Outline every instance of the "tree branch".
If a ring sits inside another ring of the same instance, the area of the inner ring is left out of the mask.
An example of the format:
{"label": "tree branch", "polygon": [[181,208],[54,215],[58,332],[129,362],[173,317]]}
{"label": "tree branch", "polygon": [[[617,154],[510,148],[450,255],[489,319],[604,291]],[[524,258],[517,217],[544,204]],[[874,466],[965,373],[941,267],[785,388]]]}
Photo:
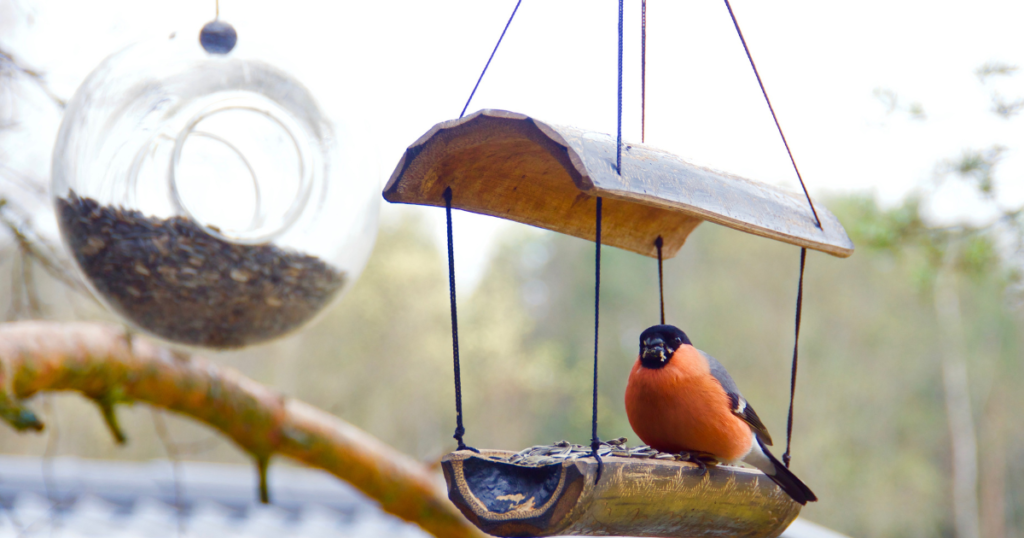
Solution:
{"label": "tree branch", "polygon": [[129,342],[122,328],[97,323],[62,323],[33,321],[0,325],[0,417],[19,430],[43,428],[41,421],[20,402],[41,391],[74,390],[110,409],[103,409],[108,424],[116,425],[113,404],[138,401],[184,414],[220,430],[263,465],[276,453],[328,471],[380,502],[384,510],[418,525],[438,537],[478,537],[483,535],[451,505],[429,468],[339,418],[294,399],[287,398],[232,369],[221,367],[201,357],[167,350],[139,337]]}

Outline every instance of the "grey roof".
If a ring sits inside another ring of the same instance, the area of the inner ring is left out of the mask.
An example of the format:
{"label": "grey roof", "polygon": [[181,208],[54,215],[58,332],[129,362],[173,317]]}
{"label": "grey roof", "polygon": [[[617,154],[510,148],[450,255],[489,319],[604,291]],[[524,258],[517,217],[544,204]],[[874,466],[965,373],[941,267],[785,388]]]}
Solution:
{"label": "grey roof", "polygon": [[[369,537],[426,538],[427,534],[418,527],[381,511],[377,503],[325,472],[279,464],[270,466],[269,484],[273,505],[263,505],[257,501],[255,467],[227,464],[184,462],[178,465],[179,481],[174,480],[174,465],[164,460],[141,462],[91,460],[61,457],[50,460],[19,456],[0,456],[0,538],[28,537],[67,538],[163,538],[194,537],[247,538],[287,536],[291,538],[341,536],[355,538]],[[781,536],[785,538],[846,538],[819,525],[799,519]]]}
{"label": "grey roof", "polygon": [[417,527],[381,511],[377,504],[343,482],[321,471],[272,464],[269,477],[273,505],[262,505],[257,501],[255,468],[238,465],[186,462],[179,465],[180,480],[176,489],[173,466],[169,461],[131,462],[57,458],[47,462],[39,458],[0,455],[0,537],[181,537],[279,537],[331,536],[423,538],[429,535]]}

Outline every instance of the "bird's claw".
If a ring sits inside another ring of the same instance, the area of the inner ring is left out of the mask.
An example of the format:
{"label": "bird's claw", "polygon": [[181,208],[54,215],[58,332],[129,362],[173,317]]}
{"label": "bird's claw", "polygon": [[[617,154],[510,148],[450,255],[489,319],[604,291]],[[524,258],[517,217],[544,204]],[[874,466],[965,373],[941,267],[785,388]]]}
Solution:
{"label": "bird's claw", "polygon": [[679,452],[678,457],[683,461],[693,463],[696,465],[701,475],[702,476],[706,475],[708,470],[708,464],[717,464],[717,459],[708,454],[693,452]]}

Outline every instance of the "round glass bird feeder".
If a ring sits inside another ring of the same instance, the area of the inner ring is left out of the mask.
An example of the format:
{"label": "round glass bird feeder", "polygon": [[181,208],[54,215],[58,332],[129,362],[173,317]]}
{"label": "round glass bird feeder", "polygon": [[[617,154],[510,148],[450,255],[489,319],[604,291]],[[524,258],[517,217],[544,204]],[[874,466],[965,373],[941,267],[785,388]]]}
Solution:
{"label": "round glass bird feeder", "polygon": [[171,342],[214,348],[233,348],[266,341],[298,329],[339,297],[361,272],[375,239],[379,205],[365,141],[355,132],[335,133],[307,89],[282,71],[234,50],[234,30],[220,22],[214,35],[205,27],[201,46],[193,36],[173,35],[168,39],[132,46],[108,58],[89,76],[68,104],[53,155],[53,190],[62,237],[97,297],[138,329]]}

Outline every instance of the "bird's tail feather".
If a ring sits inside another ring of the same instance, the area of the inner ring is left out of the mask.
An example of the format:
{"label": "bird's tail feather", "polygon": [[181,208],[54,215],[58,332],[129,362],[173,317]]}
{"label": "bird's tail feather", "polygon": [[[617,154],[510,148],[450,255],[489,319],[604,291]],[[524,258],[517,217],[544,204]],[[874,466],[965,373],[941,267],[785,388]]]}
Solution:
{"label": "bird's tail feather", "polygon": [[770,460],[774,467],[774,473],[764,473],[770,478],[795,501],[802,505],[818,500],[814,493],[797,477],[767,450],[767,449],[759,439],[757,441],[766,457]]}

